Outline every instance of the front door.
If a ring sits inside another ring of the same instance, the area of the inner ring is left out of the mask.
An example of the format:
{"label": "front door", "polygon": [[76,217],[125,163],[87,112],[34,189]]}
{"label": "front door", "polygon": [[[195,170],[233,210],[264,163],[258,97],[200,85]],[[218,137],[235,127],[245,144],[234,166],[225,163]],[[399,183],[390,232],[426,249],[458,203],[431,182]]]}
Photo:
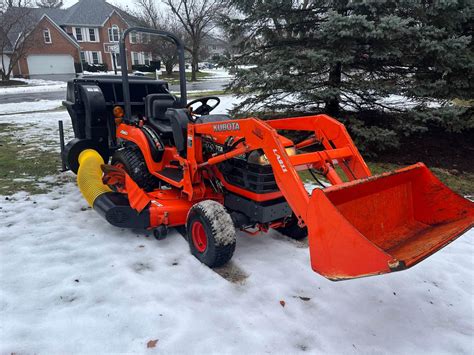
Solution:
{"label": "front door", "polygon": [[110,53],[112,66],[112,71],[114,68],[114,57],[115,55],[115,59],[116,67],[117,69],[121,69],[120,61],[120,57],[119,53]]}

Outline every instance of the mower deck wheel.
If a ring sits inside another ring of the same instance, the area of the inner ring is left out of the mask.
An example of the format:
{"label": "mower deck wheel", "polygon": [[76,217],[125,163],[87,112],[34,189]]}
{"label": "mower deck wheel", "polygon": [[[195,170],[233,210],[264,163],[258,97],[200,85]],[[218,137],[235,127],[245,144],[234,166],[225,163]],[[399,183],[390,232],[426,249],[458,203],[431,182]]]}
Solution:
{"label": "mower deck wheel", "polygon": [[211,200],[207,200],[198,203],[193,206],[189,212],[186,226],[187,238],[191,252],[196,258],[209,267],[217,267],[223,265],[229,261],[234,253],[236,242],[236,232],[231,217],[220,203]]}
{"label": "mower deck wheel", "polygon": [[286,226],[282,227],[276,228],[277,231],[286,236],[293,239],[297,240],[301,240],[307,237],[308,236],[308,232],[307,227],[302,228],[298,226],[298,224],[296,218],[293,218]]}
{"label": "mower deck wheel", "polygon": [[162,240],[166,239],[168,232],[168,228],[164,225],[163,225],[156,227],[153,231],[153,233],[154,237],[158,240]]}
{"label": "mower deck wheel", "polygon": [[157,187],[158,187],[159,180],[149,172],[142,154],[140,150],[137,146],[130,146],[117,150],[112,157],[112,165],[119,167],[125,170],[130,177],[137,183],[137,185],[146,191],[151,191]]}

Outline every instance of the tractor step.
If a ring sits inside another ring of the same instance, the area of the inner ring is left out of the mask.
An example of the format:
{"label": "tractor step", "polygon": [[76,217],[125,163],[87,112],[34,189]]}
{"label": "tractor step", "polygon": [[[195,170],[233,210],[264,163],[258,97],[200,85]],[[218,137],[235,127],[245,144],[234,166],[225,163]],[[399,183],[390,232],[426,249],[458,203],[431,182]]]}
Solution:
{"label": "tractor step", "polygon": [[179,182],[183,179],[183,170],[180,168],[166,168],[159,172],[159,174],[178,183]]}

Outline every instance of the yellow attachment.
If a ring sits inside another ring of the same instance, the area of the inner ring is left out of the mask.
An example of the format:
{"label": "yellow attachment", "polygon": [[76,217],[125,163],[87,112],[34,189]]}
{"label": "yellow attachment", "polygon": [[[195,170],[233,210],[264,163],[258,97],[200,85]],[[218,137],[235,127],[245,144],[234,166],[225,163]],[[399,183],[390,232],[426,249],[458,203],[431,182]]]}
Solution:
{"label": "yellow attachment", "polygon": [[110,188],[102,183],[102,171],[101,166],[105,162],[98,152],[92,149],[86,149],[79,154],[79,168],[77,176],[77,183],[82,194],[90,206],[92,207],[96,198],[104,193],[112,191]]}

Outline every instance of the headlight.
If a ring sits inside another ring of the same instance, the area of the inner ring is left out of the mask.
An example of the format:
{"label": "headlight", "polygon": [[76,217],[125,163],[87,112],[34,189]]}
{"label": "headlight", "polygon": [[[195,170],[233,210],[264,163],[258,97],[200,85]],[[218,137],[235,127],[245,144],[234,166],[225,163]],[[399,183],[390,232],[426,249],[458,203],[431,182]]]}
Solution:
{"label": "headlight", "polygon": [[269,165],[269,162],[265,154],[258,150],[254,150],[249,154],[248,159],[247,158],[248,163],[260,165]]}
{"label": "headlight", "polygon": [[[250,153],[247,159],[248,163],[260,165],[268,165],[270,164],[265,154],[264,154],[259,150],[255,150]],[[285,150],[288,156],[292,156],[296,155],[296,147],[292,146],[290,147],[285,148]]]}
{"label": "headlight", "polygon": [[288,156],[292,156],[296,155],[296,148],[293,146],[285,148],[285,150]]}

